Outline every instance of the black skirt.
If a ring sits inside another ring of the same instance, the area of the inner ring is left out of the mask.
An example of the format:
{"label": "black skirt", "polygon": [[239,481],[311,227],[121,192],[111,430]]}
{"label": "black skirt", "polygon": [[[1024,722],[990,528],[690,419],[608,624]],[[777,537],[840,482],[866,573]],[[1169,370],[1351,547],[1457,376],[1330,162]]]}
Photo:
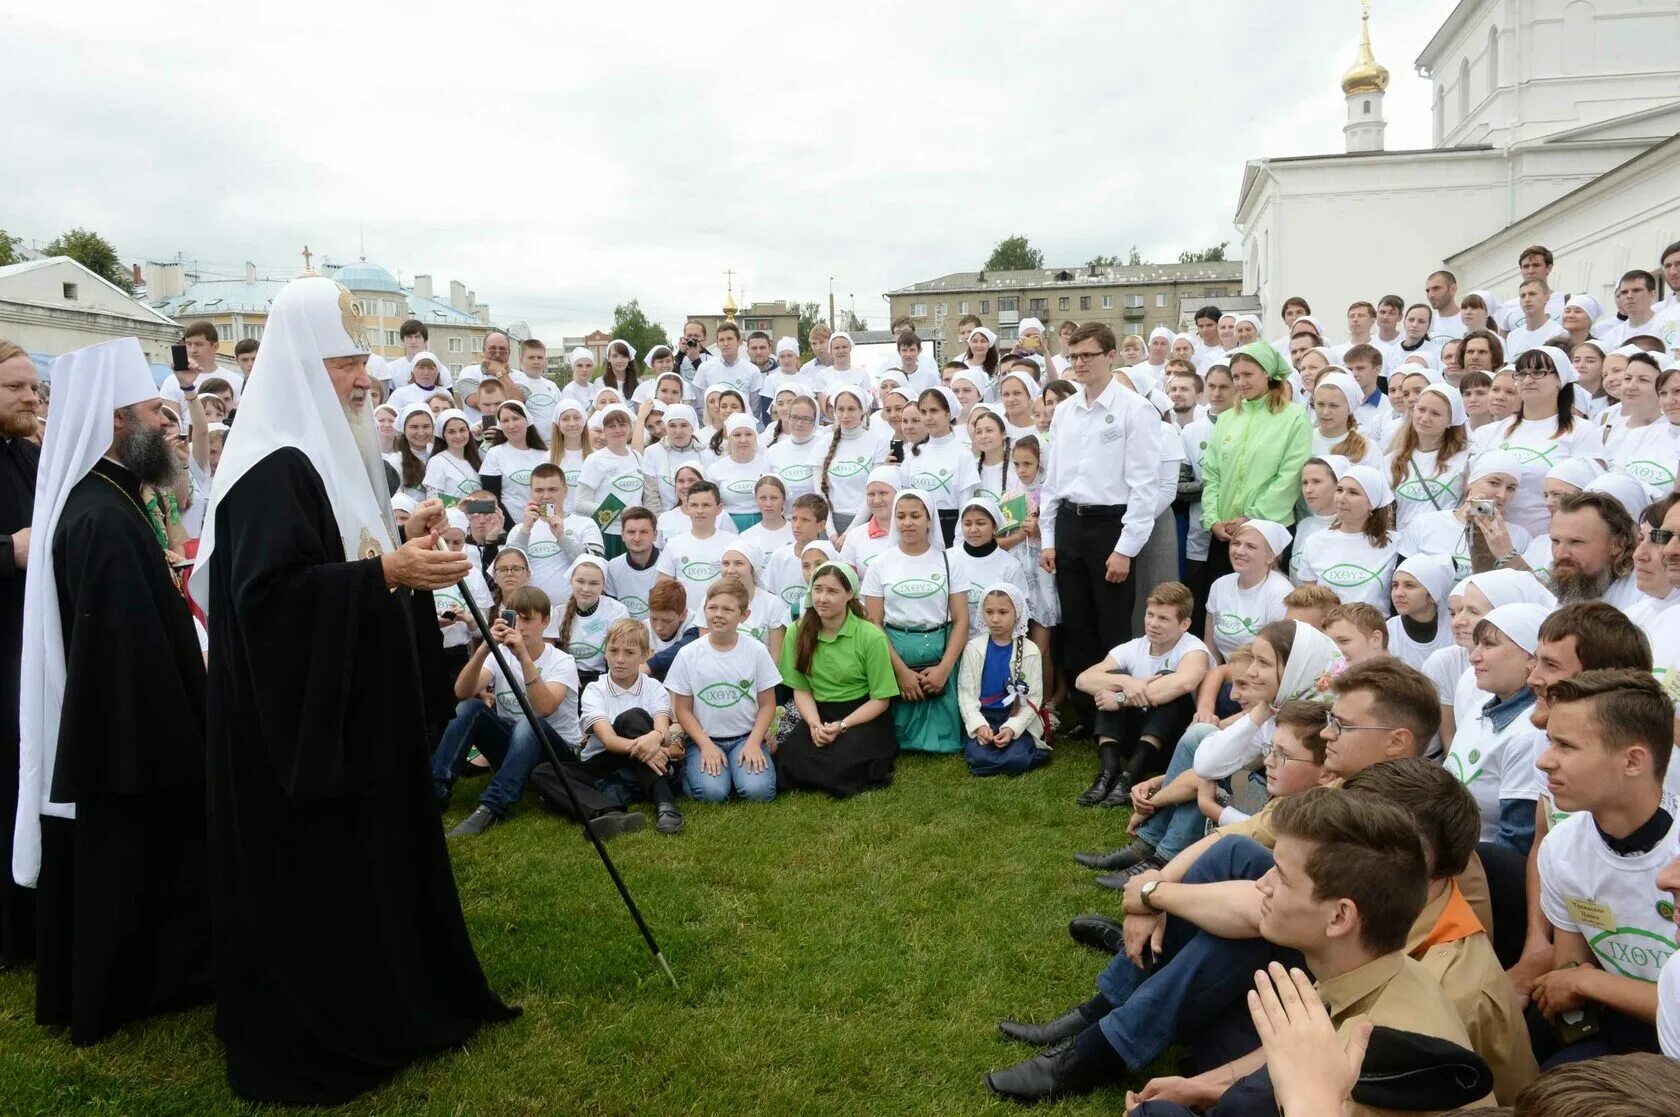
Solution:
{"label": "black skirt", "polygon": [[[813,744],[808,725],[801,720],[781,743],[774,757],[779,791],[798,789],[823,791],[836,798],[843,798],[891,785],[898,746],[890,712],[884,712],[867,723],[849,728],[836,742],[822,748]],[[868,701],[867,697],[845,702],[817,702],[818,712],[824,722],[840,721]]]}

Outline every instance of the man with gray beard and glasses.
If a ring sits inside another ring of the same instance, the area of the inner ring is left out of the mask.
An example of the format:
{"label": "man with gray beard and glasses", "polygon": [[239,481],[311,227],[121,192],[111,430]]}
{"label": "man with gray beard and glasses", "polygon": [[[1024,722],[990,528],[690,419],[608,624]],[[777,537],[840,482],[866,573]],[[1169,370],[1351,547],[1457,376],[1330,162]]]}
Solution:
{"label": "man with gray beard and glasses", "polygon": [[208,737],[210,864],[218,1034],[225,1046],[230,1087],[242,1099],[299,1104],[336,1104],[371,1088],[426,1054],[462,1047],[482,1024],[514,1015],[490,990],[468,937],[441,829],[428,761],[422,658],[441,646],[432,594],[466,577],[470,559],[434,547],[447,522],[439,500],[421,504],[398,532],[370,417],[368,345],[349,293],[330,279],[308,276],[287,284],[272,304],[252,381],[219,463],[192,582],[193,599],[206,605],[209,634]]}
{"label": "man with gray beard and glasses", "polygon": [[51,366],[54,406],[41,453],[29,543],[21,662],[18,804],[11,869],[18,883],[38,890],[36,1021],[66,1027],[73,1045],[93,1044],[130,1020],[196,1003],[209,995],[210,929],[206,886],[204,664],[190,613],[143,504],[142,485],[168,488],[176,481],[177,460],[163,434],[164,406],[139,342],[129,337],[65,354]]}

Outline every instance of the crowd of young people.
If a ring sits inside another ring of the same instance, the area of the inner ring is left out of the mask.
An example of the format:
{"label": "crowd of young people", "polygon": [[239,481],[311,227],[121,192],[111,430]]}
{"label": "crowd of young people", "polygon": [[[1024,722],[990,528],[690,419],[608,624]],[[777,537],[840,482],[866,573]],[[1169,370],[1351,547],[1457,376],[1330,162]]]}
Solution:
{"label": "crowd of young people", "polygon": [[[474,558],[462,587],[434,594],[440,645],[432,775],[440,806],[462,779],[487,781],[455,837],[477,834],[508,817],[526,790],[605,835],[642,829],[645,800],[661,834],[685,828],[680,800],[763,802],[794,788],[844,797],[890,784],[899,751],[962,755],[975,776],[1022,775],[1049,762],[1057,738],[1096,736],[1098,765],[1080,806],[1130,808],[1127,844],[1075,858],[1122,895],[1125,922],[1081,915],[1069,930],[1112,953],[1092,999],[1045,1026],[1004,1021],[1004,1034],[1047,1051],[987,1079],[998,1094],[1030,1101],[1127,1080],[1179,1043],[1194,1073],[1139,1085],[1133,1112],[1246,1112],[1297,1086],[1265,1074],[1266,1012],[1290,986],[1281,969],[1245,1003],[1246,975],[1269,964],[1308,968],[1342,1040],[1376,1022],[1352,1098],[1365,1107],[1436,1113],[1489,1096],[1517,1106],[1543,1065],[1656,1049],[1680,1057],[1680,988],[1672,892],[1680,888],[1680,776],[1668,767],[1680,681],[1680,515],[1680,306],[1642,269],[1621,277],[1615,310],[1549,289],[1550,252],[1526,249],[1516,300],[1458,292],[1450,273],[1428,276],[1423,300],[1354,301],[1339,332],[1298,298],[1285,303],[1286,337],[1263,339],[1259,319],[1203,308],[1191,333],[1117,337],[1105,325],[1022,321],[1013,345],[966,317],[951,359],[935,362],[908,322],[896,324],[896,359],[862,370],[847,334],[814,328],[809,361],[791,339],[687,323],[678,348],[574,350],[563,387],[548,378],[545,346],[492,333],[483,363],[450,373],[415,320],[402,327],[407,356],[380,365],[376,425],[397,523],[433,499],[448,507],[443,545]],[[211,356],[175,377],[170,438],[189,467],[173,490],[145,494],[160,546],[185,566],[243,378],[214,366],[214,328],[188,331]],[[1660,257],[1669,289],[1680,283],[1680,243]]]}

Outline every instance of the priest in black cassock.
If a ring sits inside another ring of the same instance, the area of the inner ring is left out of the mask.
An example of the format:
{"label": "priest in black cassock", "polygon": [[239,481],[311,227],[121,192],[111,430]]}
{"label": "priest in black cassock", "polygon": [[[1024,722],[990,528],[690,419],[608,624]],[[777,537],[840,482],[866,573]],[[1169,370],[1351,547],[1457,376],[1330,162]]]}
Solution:
{"label": "priest in black cassock", "polygon": [[12,827],[17,805],[19,696],[24,588],[39,448],[31,439],[37,434],[37,373],[32,359],[18,346],[0,338],[0,821],[0,949],[0,971],[22,965],[33,958],[35,937],[34,892],[15,883],[11,875]]}
{"label": "priest in black cassock", "polygon": [[440,640],[430,593],[465,576],[469,559],[433,549],[445,521],[440,503],[429,501],[409,519],[404,542],[392,522],[371,412],[366,342],[349,294],[330,279],[306,276],[287,285],[273,303],[256,367],[219,465],[192,583],[194,599],[207,605],[209,637],[209,803],[218,1034],[226,1047],[231,1088],[259,1102],[339,1103],[381,1082],[418,1057],[460,1046],[484,1023],[514,1016],[486,984],[467,933],[431,788],[417,638]]}
{"label": "priest in black cassock", "polygon": [[144,509],[141,485],[172,486],[180,466],[163,433],[164,409],[138,341],[129,337],[65,354],[52,365],[53,407],[42,451],[31,528],[22,651],[19,788],[12,866],[16,881],[37,888],[37,1022],[68,1027],[73,1044],[91,1044],[130,1020],[205,1000],[210,988],[205,816],[204,665],[192,618]]}

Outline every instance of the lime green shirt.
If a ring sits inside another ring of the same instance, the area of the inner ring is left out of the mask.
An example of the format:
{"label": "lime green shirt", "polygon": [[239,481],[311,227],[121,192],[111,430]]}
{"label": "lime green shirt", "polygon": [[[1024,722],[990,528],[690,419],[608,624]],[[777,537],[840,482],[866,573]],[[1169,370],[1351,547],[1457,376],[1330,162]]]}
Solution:
{"label": "lime green shirt", "polygon": [[841,629],[833,635],[820,630],[809,674],[797,670],[797,629],[790,631],[784,641],[780,666],[783,680],[789,687],[810,692],[818,702],[847,702],[868,697],[886,699],[897,697],[900,692],[892,666],[890,651],[885,633],[854,614],[849,614]]}
{"label": "lime green shirt", "polygon": [[1311,453],[1311,420],[1305,408],[1291,402],[1278,412],[1269,411],[1265,396],[1258,400],[1242,402],[1219,416],[1203,458],[1202,526],[1238,517],[1274,521],[1287,526],[1293,522],[1301,472]]}

